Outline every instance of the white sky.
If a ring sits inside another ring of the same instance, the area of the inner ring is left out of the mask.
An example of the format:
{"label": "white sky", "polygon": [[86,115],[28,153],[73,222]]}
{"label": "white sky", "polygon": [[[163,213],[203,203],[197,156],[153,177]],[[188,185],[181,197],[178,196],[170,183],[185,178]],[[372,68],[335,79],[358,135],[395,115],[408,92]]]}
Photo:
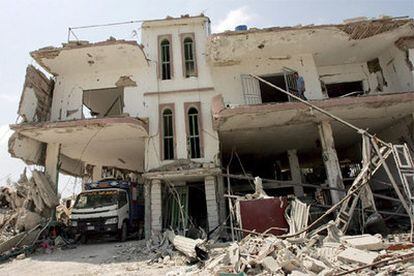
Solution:
{"label": "white sky", "polygon": [[[6,177],[10,175],[13,179],[17,178],[24,165],[21,161],[10,158],[7,152],[7,140],[10,133],[6,125],[15,122],[18,102],[23,84],[26,66],[32,62],[28,52],[46,46],[58,46],[67,40],[67,27],[72,26],[77,26],[147,19],[163,18],[168,15],[177,16],[184,14],[196,15],[204,12],[211,19],[214,32],[232,29],[237,25],[244,24],[253,27],[285,26],[301,24],[316,24],[339,23],[344,19],[361,16],[374,17],[381,15],[401,16],[406,15],[414,18],[414,0],[406,0],[267,0],[246,1],[242,0],[174,0],[168,1],[162,0],[142,1],[132,0],[128,1],[110,0],[93,1],[89,0],[22,0],[12,1],[0,0],[0,7],[0,171],[0,186],[4,183]],[[126,39],[134,39],[133,31],[139,29],[139,23],[120,27],[113,27],[76,31],[79,38],[89,40],[105,40],[110,36]],[[65,192],[73,190],[72,182],[69,182]],[[68,180],[64,179],[61,189],[65,186]]]}

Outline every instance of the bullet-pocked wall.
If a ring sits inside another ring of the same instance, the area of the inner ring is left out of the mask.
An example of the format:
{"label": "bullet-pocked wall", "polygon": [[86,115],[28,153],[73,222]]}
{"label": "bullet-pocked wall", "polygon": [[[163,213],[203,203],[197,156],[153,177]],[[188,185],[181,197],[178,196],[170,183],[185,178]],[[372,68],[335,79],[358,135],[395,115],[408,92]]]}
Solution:
{"label": "bullet-pocked wall", "polygon": [[[211,66],[212,74],[216,91],[222,94],[224,99],[225,104],[245,104],[242,85],[241,76],[243,74],[254,74],[260,76],[269,76],[283,73],[284,68],[288,68],[297,71],[304,79],[306,87],[306,96],[310,99],[320,99],[324,98],[321,88],[318,76],[318,72],[312,55],[308,54],[303,54],[276,59],[271,57],[247,56],[241,60],[236,64],[223,64]],[[280,93],[276,89],[274,93]]]}

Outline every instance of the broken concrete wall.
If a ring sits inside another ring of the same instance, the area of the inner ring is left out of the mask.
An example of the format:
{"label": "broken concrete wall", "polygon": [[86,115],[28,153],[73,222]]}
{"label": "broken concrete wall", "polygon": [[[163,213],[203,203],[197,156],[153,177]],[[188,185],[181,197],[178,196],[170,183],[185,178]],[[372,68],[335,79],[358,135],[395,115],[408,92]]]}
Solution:
{"label": "broken concrete wall", "polygon": [[33,139],[23,136],[16,132],[9,138],[8,146],[8,150],[12,157],[19,158],[23,160],[28,164],[44,165],[45,157],[45,148],[46,150],[45,144],[37,141]]}
{"label": "broken concrete wall", "polygon": [[26,70],[26,74],[25,81],[22,94],[20,101],[18,110],[18,114],[22,117],[24,122],[38,122],[45,121],[49,120],[50,116],[50,109],[52,100],[54,83],[52,79],[47,78],[42,72],[38,70],[33,66],[29,65]]}
{"label": "broken concrete wall", "polygon": [[84,172],[85,167],[84,163],[79,160],[73,159],[65,155],[61,154],[59,157],[59,159],[61,163],[60,172],[66,173],[71,175],[82,176]]}
{"label": "broken concrete wall", "polygon": [[212,66],[211,69],[213,79],[216,91],[223,94],[225,104],[245,104],[241,79],[241,75],[250,73],[261,76],[267,76],[281,74],[283,75],[283,68],[286,67],[298,71],[300,75],[304,77],[306,88],[305,96],[309,99],[323,99],[324,97],[319,80],[319,76],[313,56],[309,54],[298,55],[282,57],[278,57],[276,52],[274,57],[267,58],[253,55],[249,56],[247,54],[239,63],[230,65]]}
{"label": "broken concrete wall", "polygon": [[370,91],[372,86],[374,85],[371,80],[369,76],[369,72],[366,63],[353,63],[351,64],[343,64],[327,66],[320,66],[317,68],[319,73],[320,80],[327,84],[346,82],[362,81],[363,85],[364,91]]}
{"label": "broken concrete wall", "polygon": [[[133,75],[131,79],[140,79],[139,84],[144,87],[143,81],[135,71],[140,71],[135,68],[126,68],[123,70],[116,70],[112,71],[108,70],[102,71],[84,72],[81,74],[76,73],[73,75],[57,76],[54,95],[51,120],[56,121],[76,119],[83,119],[83,114],[82,106],[83,104],[83,90],[89,90],[114,88],[121,77],[127,75]],[[137,95],[142,93],[138,87],[124,87],[124,112],[128,113],[132,116],[138,116],[143,117],[143,105],[137,103],[136,101]],[[142,76],[143,72],[137,72]]]}
{"label": "broken concrete wall", "polygon": [[397,92],[414,91],[414,73],[411,68],[407,61],[407,53],[404,51],[397,48],[396,46],[392,45],[382,53],[378,57],[384,76],[386,82],[386,86],[384,86],[384,92]]}

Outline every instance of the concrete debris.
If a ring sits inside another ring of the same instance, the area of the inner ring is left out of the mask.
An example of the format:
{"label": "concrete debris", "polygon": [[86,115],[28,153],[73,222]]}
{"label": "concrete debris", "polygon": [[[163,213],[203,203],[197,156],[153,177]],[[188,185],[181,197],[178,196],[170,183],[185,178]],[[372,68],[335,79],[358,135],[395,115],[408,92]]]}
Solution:
{"label": "concrete debris", "polygon": [[347,244],[352,247],[357,249],[376,250],[381,250],[385,248],[385,245],[381,237],[365,234],[367,235],[347,236],[341,237],[340,240],[343,243]]}
{"label": "concrete debris", "polygon": [[33,242],[39,232],[39,226],[45,224],[49,219],[53,210],[59,203],[59,199],[56,193],[52,187],[52,183],[43,172],[33,171],[30,180],[26,174],[25,169],[16,183],[11,183],[0,190],[0,254],[19,246],[23,246],[23,241],[26,240],[28,245]]}
{"label": "concrete debris", "polygon": [[[414,264],[411,243],[404,242],[404,246],[389,246],[399,239],[395,236],[390,236],[385,240],[376,235],[345,236],[336,232],[339,236],[338,242],[326,241],[322,235],[315,244],[311,244],[306,236],[300,240],[290,241],[270,234],[266,235],[257,233],[249,235],[237,242],[215,246],[211,240],[204,241],[205,248],[209,248],[208,253],[210,258],[186,270],[190,275],[218,275],[227,274],[250,275],[343,275],[353,271],[358,271],[360,275],[371,275],[375,273],[381,275],[389,275],[393,270],[401,273],[408,272]],[[185,244],[195,245],[198,241],[174,235],[173,239],[186,240]],[[179,246],[173,246],[186,256],[196,251],[188,247],[184,250]],[[180,273],[176,274],[172,271],[173,275],[188,275]]]}
{"label": "concrete debris", "polygon": [[187,238],[182,236],[176,235],[171,231],[166,231],[166,232],[168,239],[173,246],[179,251],[191,259],[195,259],[197,256],[196,248],[204,242],[203,240],[199,239],[195,239]]}
{"label": "concrete debris", "polygon": [[368,252],[361,250],[353,248],[347,248],[338,255],[338,260],[339,260],[352,263],[367,264],[372,264],[379,254],[375,252]]}

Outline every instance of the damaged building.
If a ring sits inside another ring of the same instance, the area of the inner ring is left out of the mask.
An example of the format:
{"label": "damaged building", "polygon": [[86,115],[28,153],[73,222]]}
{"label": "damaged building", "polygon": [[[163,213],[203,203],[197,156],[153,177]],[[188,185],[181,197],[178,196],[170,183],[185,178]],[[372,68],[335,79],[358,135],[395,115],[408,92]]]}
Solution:
{"label": "damaged building", "polygon": [[[292,93],[297,90],[295,73],[302,77],[306,88],[304,95],[310,103],[390,143],[405,144],[412,155],[414,147],[414,21],[409,18],[359,19],[333,25],[282,27],[259,29],[240,26],[233,31],[211,34],[209,17],[202,15],[143,21],[141,42],[111,39],[101,42],[69,41],[60,47],[46,47],[30,52],[31,56],[49,77],[33,66],[28,67],[18,111],[21,121],[10,126],[14,133],[9,142],[9,153],[27,163],[42,166],[53,183],[58,186],[58,172],[81,178],[85,184],[108,178],[132,179],[141,186],[137,196],[145,200],[145,237],[168,228],[188,230],[202,228],[209,232],[227,220],[229,209],[227,198],[231,195],[243,195],[255,192],[252,179],[256,176],[263,178],[263,189],[271,196],[295,196],[327,207],[339,202],[360,171],[363,157],[361,135],[286,94],[276,90],[273,85]],[[392,214],[407,219],[409,215],[398,206],[399,199],[393,196],[382,169],[370,180],[379,214]],[[409,180],[414,185],[413,173]]]}

